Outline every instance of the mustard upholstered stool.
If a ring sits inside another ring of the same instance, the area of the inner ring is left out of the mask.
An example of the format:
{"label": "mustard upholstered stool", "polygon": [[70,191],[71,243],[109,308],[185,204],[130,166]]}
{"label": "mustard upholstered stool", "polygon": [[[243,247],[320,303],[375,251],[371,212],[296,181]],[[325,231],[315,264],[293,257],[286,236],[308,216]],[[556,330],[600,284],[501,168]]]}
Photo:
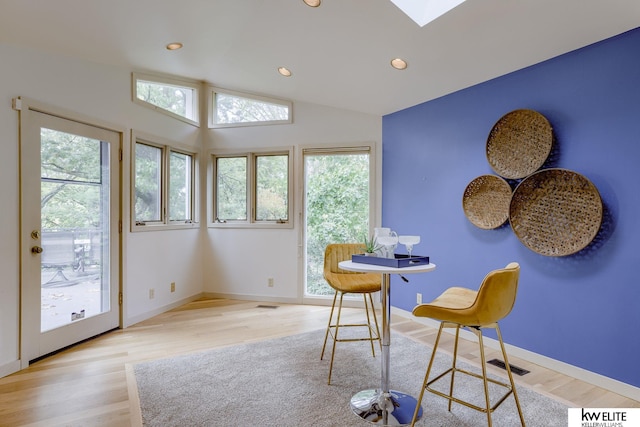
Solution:
{"label": "mustard upholstered stool", "polygon": [[[449,412],[453,401],[487,414],[488,426],[492,426],[491,413],[512,394],[514,398],[522,426],[525,427],[525,423],[498,323],[502,319],[510,313],[515,302],[520,269],[519,264],[512,262],[503,269],[494,270],[486,275],[478,291],[459,287],[449,288],[432,302],[416,306],[413,311],[414,316],[432,318],[441,321],[418,401],[411,426],[415,424],[420,403],[426,390],[449,400]],[[503,383],[487,377],[486,364],[482,334],[482,328],[492,328],[496,330],[510,384]],[[460,327],[466,327],[478,337],[480,350],[482,375],[457,368],[456,363]],[[453,395],[454,379],[456,372],[482,379],[484,387],[485,406],[481,407],[462,400]],[[452,367],[433,379],[429,379],[430,373],[442,332],[444,328],[456,328]],[[508,391],[491,407],[488,388],[489,382],[505,387]],[[448,395],[430,387],[433,383],[449,374],[451,375]]]}
{"label": "mustard upholstered stool", "polygon": [[[340,269],[338,265],[341,261],[350,260],[353,254],[363,253],[363,244],[331,244],[326,247],[324,261],[324,278],[335,291],[334,297],[321,355],[321,361],[324,355],[328,337],[332,337],[333,341],[329,371],[328,384],[330,384],[335,351],[337,342],[358,341],[370,341],[372,353],[375,358],[374,340],[380,342],[380,333],[371,294],[381,290],[381,275],[373,273],[364,273],[352,272]],[[341,324],[340,319],[343,300],[344,295],[349,293],[362,294],[366,313],[366,323],[352,324]],[[368,335],[361,338],[339,338],[339,329],[345,327],[367,327]],[[338,294],[340,298],[335,323],[333,320]],[[370,323],[373,316],[374,324]]]}

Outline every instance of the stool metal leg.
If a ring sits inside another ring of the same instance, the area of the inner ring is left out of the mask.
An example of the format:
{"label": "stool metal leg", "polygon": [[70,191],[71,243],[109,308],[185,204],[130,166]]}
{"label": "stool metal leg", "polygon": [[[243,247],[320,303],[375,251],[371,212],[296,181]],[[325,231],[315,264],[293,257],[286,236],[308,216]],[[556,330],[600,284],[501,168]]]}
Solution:
{"label": "stool metal leg", "polygon": [[482,376],[484,388],[485,397],[486,411],[488,422],[488,427],[492,427],[492,422],[491,413],[492,411],[490,403],[488,384],[486,366],[486,362],[482,335],[482,331],[478,328],[471,328],[478,338],[479,342],[481,360]]}
{"label": "stool metal leg", "polygon": [[431,357],[428,364],[423,383],[421,390],[417,399],[417,402],[411,424],[411,427],[415,427],[414,426],[418,418],[419,409],[420,409],[425,390],[426,390],[430,372],[435,358],[436,353],[444,326],[441,322],[438,332],[433,348]]}
{"label": "stool metal leg", "polygon": [[331,327],[331,323],[335,306],[337,296],[338,292],[336,291],[334,295],[334,297],[332,307],[330,312],[330,316],[328,321],[328,325],[326,331],[322,350],[320,359],[322,360],[323,358],[329,333]]}
{"label": "stool metal leg", "polygon": [[515,385],[510,367],[502,338],[502,336],[498,325],[496,323],[496,330],[499,340],[506,368],[510,382],[513,395],[517,408],[522,426],[525,427],[525,422],[520,404]]}
{"label": "stool metal leg", "polygon": [[341,291],[340,296],[339,305],[338,309],[337,318],[335,326],[335,332],[333,336],[333,341],[329,371],[328,384],[330,385],[332,370],[334,359],[336,344],[339,340],[338,334],[339,332],[341,312],[344,294]]}
{"label": "stool metal leg", "polygon": [[[456,371],[457,355],[459,339],[459,335],[460,327],[459,325],[455,325],[456,329],[454,345],[453,359],[452,363],[451,376],[449,394],[450,398],[453,396],[454,380]],[[452,405],[452,399],[449,399],[448,406],[448,411],[451,411]]]}
{"label": "stool metal leg", "polygon": [[[379,328],[371,295],[369,292],[369,303],[367,303],[367,296],[363,292],[363,297],[367,322],[365,323],[345,324],[341,324],[341,311],[343,303],[344,292],[336,291],[334,298],[326,331],[320,359],[323,360],[329,335],[331,335],[333,341],[332,346],[328,380],[328,384],[331,384],[332,369],[334,361],[334,356],[337,342],[360,341],[370,341],[372,354],[375,358],[375,349],[373,341],[381,341]],[[342,327],[368,327],[368,338],[363,337],[339,339],[339,329]],[[336,302],[338,302],[337,315],[335,322],[333,321],[334,313],[336,306]],[[373,316],[375,327],[375,331],[371,323],[371,316]],[[338,299],[338,294],[340,294],[339,302]]]}
{"label": "stool metal leg", "polygon": [[[369,311],[369,306],[367,300],[367,294],[362,293],[366,314],[368,329],[369,336],[371,348],[373,357],[375,357],[375,350],[373,340],[374,342],[373,332],[371,327],[371,323]],[[374,314],[374,319],[375,317],[375,311]],[[372,308],[373,310],[373,305]]]}

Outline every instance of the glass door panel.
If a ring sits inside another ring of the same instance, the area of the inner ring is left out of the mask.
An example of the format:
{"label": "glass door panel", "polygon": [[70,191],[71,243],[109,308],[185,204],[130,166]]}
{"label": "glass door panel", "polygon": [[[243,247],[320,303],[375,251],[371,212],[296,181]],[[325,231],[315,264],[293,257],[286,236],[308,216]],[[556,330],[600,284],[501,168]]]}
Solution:
{"label": "glass door panel", "polygon": [[109,219],[110,169],[107,143],[102,141],[51,129],[41,128],[41,244],[43,251],[41,257],[41,332],[47,331],[81,319],[88,318],[110,310],[110,292],[109,259],[109,242]]}
{"label": "glass door panel", "polygon": [[333,295],[334,291],[326,282],[323,277],[324,250],[329,243],[353,243],[362,242],[369,231],[370,203],[370,156],[368,152],[304,153],[304,211],[305,215],[304,234],[305,296]]}

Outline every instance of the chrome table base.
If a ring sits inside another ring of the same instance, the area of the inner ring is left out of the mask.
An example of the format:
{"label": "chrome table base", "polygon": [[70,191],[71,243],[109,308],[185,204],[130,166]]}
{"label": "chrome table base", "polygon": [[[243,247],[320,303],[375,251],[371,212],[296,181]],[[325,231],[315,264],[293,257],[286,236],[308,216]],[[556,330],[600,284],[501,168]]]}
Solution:
{"label": "chrome table base", "polygon": [[[402,268],[384,267],[374,265],[360,264],[349,261],[343,261],[338,265],[345,270],[364,272],[380,272],[382,276],[381,290],[380,294],[382,309],[381,373],[381,389],[371,389],[358,392],[351,398],[351,407],[354,413],[362,419],[373,424],[388,426],[397,426],[410,425],[416,408],[419,404],[415,398],[404,393],[389,389],[390,353],[391,332],[390,327],[391,310],[390,297],[390,274],[399,274],[418,273],[431,271],[436,268],[434,264],[422,265]],[[416,419],[420,419],[423,413],[421,406]]]}
{"label": "chrome table base", "polygon": [[[391,390],[385,393],[378,389],[362,390],[354,395],[351,400],[351,407],[354,413],[365,421],[378,425],[391,426],[401,426],[410,425],[418,401],[413,397],[402,392]],[[422,408],[420,408],[418,415],[418,420],[422,415]]]}

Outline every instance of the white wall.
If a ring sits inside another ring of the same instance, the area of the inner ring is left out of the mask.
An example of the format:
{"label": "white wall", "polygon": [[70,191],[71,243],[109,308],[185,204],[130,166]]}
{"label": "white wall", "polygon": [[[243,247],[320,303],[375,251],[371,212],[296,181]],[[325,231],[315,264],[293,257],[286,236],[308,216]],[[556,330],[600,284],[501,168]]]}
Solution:
{"label": "white wall", "polygon": [[[108,123],[126,131],[123,167],[123,261],[124,321],[125,326],[152,316],[204,292],[255,298],[265,297],[285,301],[299,298],[298,271],[298,246],[299,224],[297,215],[294,230],[207,230],[204,216],[202,227],[197,229],[129,233],[129,201],[130,129],[197,149],[246,147],[321,145],[337,143],[375,142],[380,147],[382,118],[302,103],[294,103],[294,124],[248,128],[222,129],[203,132],[199,129],[135,104],[131,100],[130,70],[0,44],[0,144],[2,151],[0,158],[0,177],[2,181],[2,202],[0,228],[0,268],[3,273],[0,285],[0,377],[17,369],[19,356],[19,218],[18,113],[11,108],[11,98],[22,96],[104,123]],[[266,287],[266,277],[274,277],[274,288]],[[176,282],[176,293],[169,293],[170,282]],[[155,299],[149,300],[149,288],[155,288]]]}
{"label": "white wall", "polygon": [[[209,229],[204,250],[205,262],[205,276],[204,291],[213,295],[241,298],[259,297],[265,300],[302,302],[301,265],[299,249],[301,234],[300,212],[301,208],[300,198],[296,198],[294,209],[294,229]],[[245,149],[279,146],[294,146],[296,162],[294,169],[296,192],[301,188],[300,147],[318,147],[340,144],[374,143],[376,147],[378,171],[381,164],[381,148],[382,122],[380,117],[298,102],[294,104],[294,123],[290,125],[280,125],[260,127],[230,128],[210,130],[206,142],[208,150]],[[274,287],[266,286],[269,277],[274,279]],[[378,172],[376,189],[380,188]],[[378,207],[380,197],[377,193]]]}

